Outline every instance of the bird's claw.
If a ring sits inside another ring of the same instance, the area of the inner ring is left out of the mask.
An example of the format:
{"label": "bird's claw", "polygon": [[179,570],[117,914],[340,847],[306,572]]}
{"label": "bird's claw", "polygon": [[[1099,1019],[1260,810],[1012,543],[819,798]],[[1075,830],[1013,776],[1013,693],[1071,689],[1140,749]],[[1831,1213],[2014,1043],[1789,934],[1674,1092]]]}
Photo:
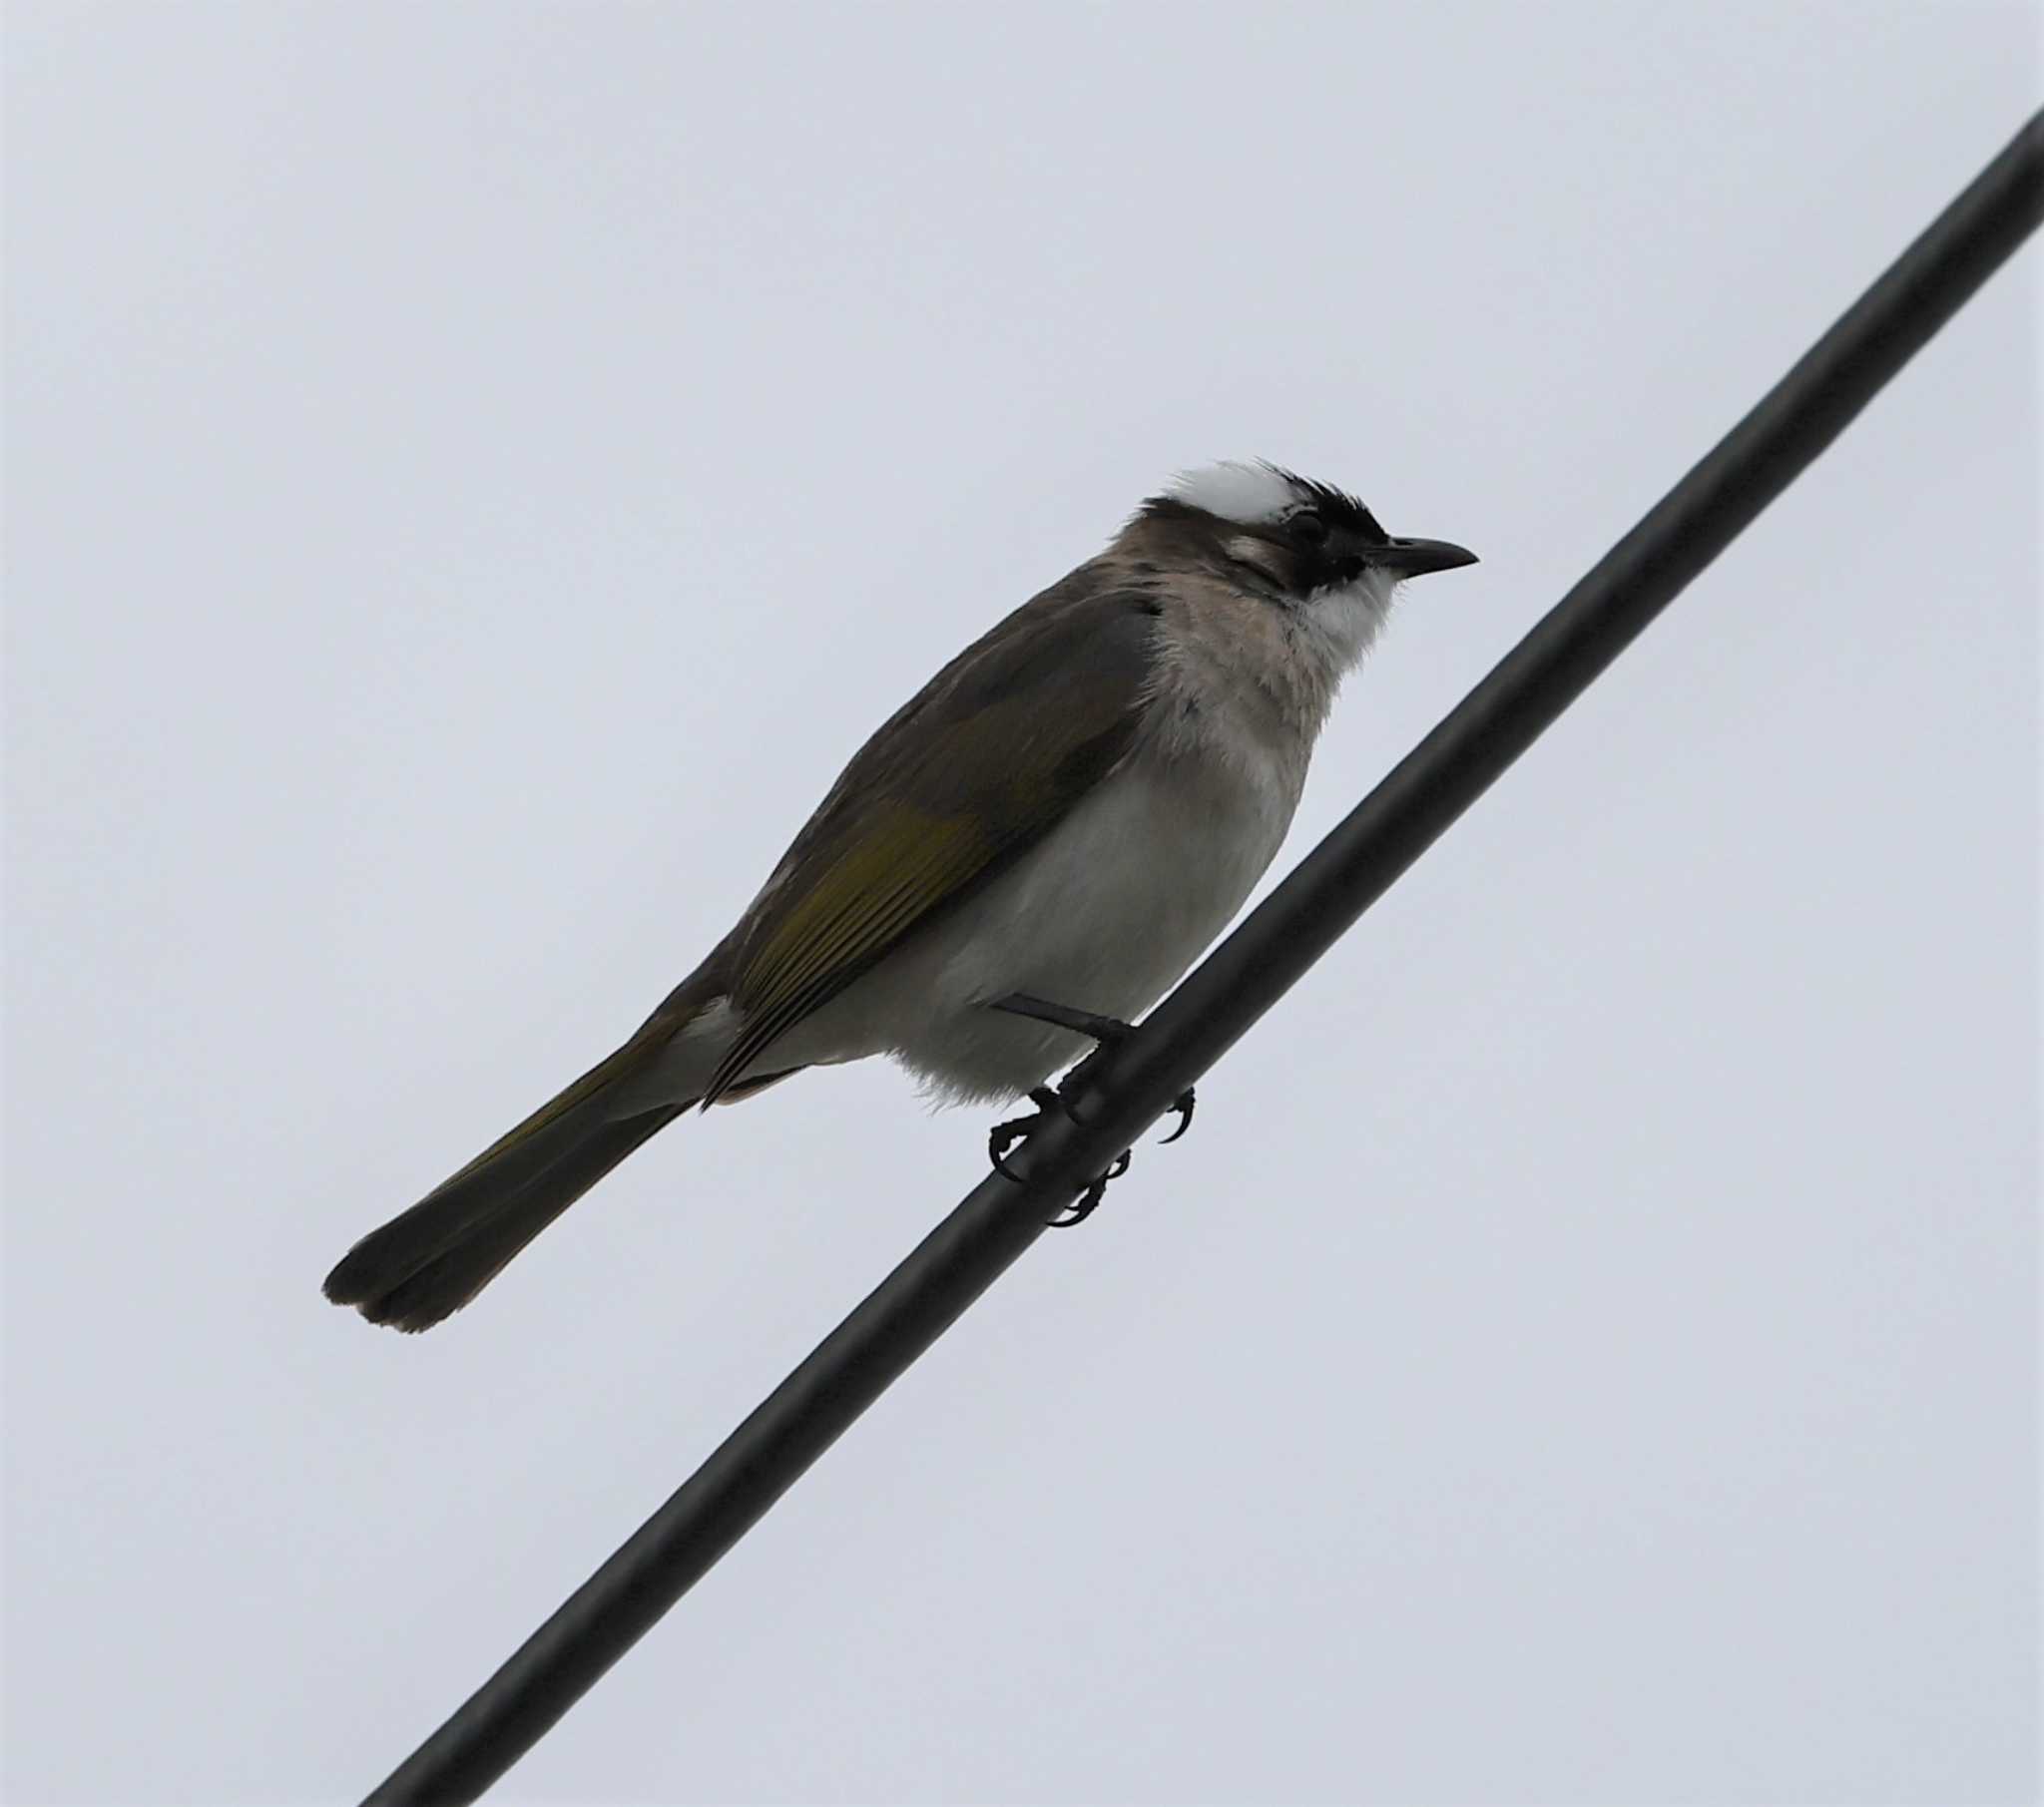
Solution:
{"label": "bird's claw", "polygon": [[[1008,1165],[1005,1157],[1014,1144],[1037,1129],[1054,1106],[1070,1115],[1065,1091],[1082,1092],[1103,1056],[1133,1033],[1131,1026],[1116,1019],[1078,1011],[1021,993],[996,1001],[993,1008],[1048,1023],[1092,1038],[1098,1046],[1067,1075],[1065,1090],[1037,1086],[1027,1095],[1036,1110],[1027,1116],[996,1124],[989,1132],[989,1158],[996,1172],[1018,1185],[1024,1179]],[[1094,1177],[1074,1203],[1050,1221],[1050,1227],[1070,1227],[1084,1221],[1100,1203],[1109,1182],[1127,1171],[1133,1156],[1125,1149],[1106,1171]],[[1180,1121],[1172,1133],[1160,1139],[1166,1144],[1183,1136],[1191,1127],[1196,1101],[1194,1089],[1188,1087],[1172,1105]]]}
{"label": "bird's claw", "polygon": [[1051,1108],[1063,1104],[1057,1092],[1045,1085],[1031,1090],[1027,1097],[1038,1108],[1027,1116],[997,1124],[989,1131],[989,1156],[994,1169],[1013,1183],[1024,1183],[1023,1179],[1006,1164],[1005,1156],[1010,1148],[1038,1126]]}
{"label": "bird's claw", "polygon": [[1125,1150],[1110,1167],[1090,1181],[1081,1196],[1065,1211],[1049,1220],[1047,1227],[1055,1228],[1073,1227],[1084,1221],[1102,1201],[1108,1183],[1127,1171],[1132,1159],[1131,1151]]}
{"label": "bird's claw", "polygon": [[[994,1125],[989,1133],[989,1156],[994,1169],[1012,1182],[1023,1183],[1023,1177],[1007,1165],[1005,1157],[1012,1145],[1039,1126],[1052,1108],[1064,1109],[1064,1100],[1057,1091],[1047,1086],[1033,1089],[1028,1096],[1037,1109],[1030,1115]],[[1127,1171],[1133,1155],[1126,1149],[1106,1170],[1094,1178],[1071,1207],[1050,1220],[1049,1227],[1071,1227],[1085,1220],[1100,1203],[1109,1182]]]}
{"label": "bird's claw", "polygon": [[1172,1132],[1160,1139],[1160,1145],[1168,1145],[1184,1136],[1191,1127],[1197,1102],[1195,1089],[1189,1086],[1174,1102],[1172,1109],[1180,1119],[1178,1126]]}

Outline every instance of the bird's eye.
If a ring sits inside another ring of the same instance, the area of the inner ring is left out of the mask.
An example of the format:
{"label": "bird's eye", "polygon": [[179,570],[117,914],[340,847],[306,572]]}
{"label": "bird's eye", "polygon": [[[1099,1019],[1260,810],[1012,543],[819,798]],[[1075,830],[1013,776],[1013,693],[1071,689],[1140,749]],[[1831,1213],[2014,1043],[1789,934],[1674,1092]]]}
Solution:
{"label": "bird's eye", "polygon": [[1310,510],[1303,510],[1291,516],[1287,524],[1290,534],[1303,545],[1315,547],[1324,543],[1328,536],[1328,529],[1323,519],[1316,513]]}

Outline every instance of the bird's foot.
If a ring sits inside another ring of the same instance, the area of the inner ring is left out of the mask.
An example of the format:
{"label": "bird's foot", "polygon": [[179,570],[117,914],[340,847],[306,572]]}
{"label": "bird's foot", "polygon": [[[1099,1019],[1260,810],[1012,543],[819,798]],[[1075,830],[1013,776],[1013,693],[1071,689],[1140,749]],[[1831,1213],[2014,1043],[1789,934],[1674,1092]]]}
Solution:
{"label": "bird's foot", "polygon": [[1101,1202],[1109,1182],[1127,1171],[1132,1159],[1131,1151],[1125,1150],[1110,1167],[1090,1181],[1080,1197],[1067,1210],[1049,1220],[1048,1228],[1072,1227],[1084,1221]]}
{"label": "bird's foot", "polygon": [[1038,1086],[1027,1095],[1037,1109],[1026,1116],[996,1124],[989,1131],[989,1154],[992,1165],[1003,1176],[1016,1183],[1023,1183],[1023,1178],[1006,1165],[1005,1156],[1016,1141],[1025,1137],[1043,1122],[1051,1109],[1063,1106],[1059,1093],[1047,1086]]}
{"label": "bird's foot", "polygon": [[[991,1008],[1051,1024],[1089,1037],[1097,1047],[1067,1075],[1056,1096],[1081,1090],[1096,1062],[1134,1033],[1134,1026],[1122,1020],[1069,1008],[1019,992],[995,1002]],[[1175,1129],[1160,1141],[1167,1144],[1182,1137],[1190,1128],[1197,1102],[1195,1088],[1189,1087],[1173,1102],[1172,1110],[1180,1120]],[[1041,1105],[1037,1095],[1050,1089],[1039,1088],[1029,1096]]]}
{"label": "bird's foot", "polygon": [[[1028,1135],[1042,1124],[1052,1109],[1065,1110],[1064,1100],[1058,1091],[1043,1085],[1032,1090],[1028,1096],[1037,1109],[1029,1115],[995,1125],[989,1132],[989,1154],[993,1168],[1015,1183],[1023,1183],[1022,1176],[1007,1166],[1005,1156],[1016,1141]],[[1050,1227],[1069,1227],[1083,1221],[1100,1203],[1108,1183],[1128,1169],[1133,1155],[1126,1149],[1106,1170],[1092,1179],[1075,1203],[1050,1221]]]}
{"label": "bird's foot", "polygon": [[[1026,1116],[995,1125],[989,1132],[989,1155],[994,1168],[1011,1181],[1020,1183],[1022,1178],[1007,1165],[1005,1156],[1013,1144],[1038,1129],[1053,1106],[1071,1115],[1066,1093],[1081,1090],[1095,1061],[1134,1032],[1132,1026],[1121,1020],[1074,1010],[1019,993],[994,1003],[993,1008],[1045,1022],[1088,1036],[1096,1042],[1096,1049],[1068,1074],[1062,1088],[1038,1086],[1027,1095],[1037,1110]],[[1128,1170],[1133,1155],[1126,1149],[1110,1167],[1090,1181],[1076,1203],[1051,1221],[1051,1227],[1070,1227],[1085,1220],[1100,1203],[1108,1183]],[[1188,1088],[1172,1106],[1180,1119],[1177,1129],[1161,1140],[1167,1143],[1179,1139],[1190,1127],[1196,1104],[1194,1088]]]}

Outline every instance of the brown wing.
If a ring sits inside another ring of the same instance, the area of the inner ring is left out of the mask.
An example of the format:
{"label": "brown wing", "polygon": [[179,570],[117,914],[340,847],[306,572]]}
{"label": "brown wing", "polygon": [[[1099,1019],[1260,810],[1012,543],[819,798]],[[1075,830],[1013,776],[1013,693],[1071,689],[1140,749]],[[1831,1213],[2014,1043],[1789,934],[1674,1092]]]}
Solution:
{"label": "brown wing", "polygon": [[1099,561],[1026,604],[952,662],[861,748],[795,841],[732,938],[733,997],[747,1026],[709,1084],[703,1104],[715,1103],[776,1038],[842,990],[917,927],[971,895],[1040,838],[1127,755],[1150,674],[1158,604]]}

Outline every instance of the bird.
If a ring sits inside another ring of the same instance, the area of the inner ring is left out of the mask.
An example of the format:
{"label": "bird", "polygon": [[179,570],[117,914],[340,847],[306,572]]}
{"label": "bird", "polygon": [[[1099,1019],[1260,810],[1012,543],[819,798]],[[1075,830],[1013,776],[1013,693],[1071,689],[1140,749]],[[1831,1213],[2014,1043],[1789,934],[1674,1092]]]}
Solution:
{"label": "bird", "polygon": [[[1104,550],[1016,609],[945,666],[861,745],[730,932],[619,1047],[418,1201],[355,1243],[324,1280],[325,1297],[402,1332],[425,1331],[464,1307],[549,1224],[635,1150],[686,1112],[751,1100],[805,1069],[888,1055],[940,1105],[1030,1098],[1040,1113],[1061,1096],[1043,1082],[1121,1032],[1172,987],[1235,915],[1278,852],[1299,802],[1311,752],[1342,680],[1375,642],[1404,581],[1476,563],[1476,555],[1449,541],[1391,536],[1351,493],[1259,459],[1184,470],[1139,505]],[[993,1160],[1039,1118],[995,1126]]]}

